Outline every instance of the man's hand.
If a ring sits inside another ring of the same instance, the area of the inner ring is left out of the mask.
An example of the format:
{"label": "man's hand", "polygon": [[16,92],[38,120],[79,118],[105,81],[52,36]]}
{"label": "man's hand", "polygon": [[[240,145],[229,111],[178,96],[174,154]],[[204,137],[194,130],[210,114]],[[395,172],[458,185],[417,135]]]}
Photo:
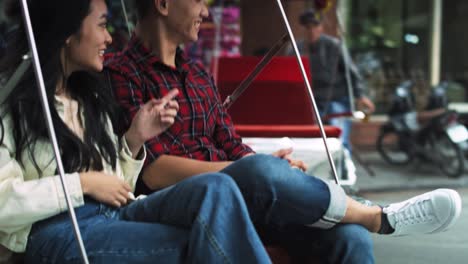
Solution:
{"label": "man's hand", "polygon": [[144,142],[162,133],[173,124],[179,108],[178,102],[173,99],[178,93],[178,89],[173,89],[161,99],[153,99],[142,106],[133,119],[132,123],[125,135],[128,144],[131,150],[135,155],[144,143]]}
{"label": "man's hand", "polygon": [[363,96],[357,99],[357,105],[359,109],[361,109],[368,114],[370,114],[374,112],[375,110],[375,106],[372,101],[368,98],[364,96]]}
{"label": "man's hand", "polygon": [[306,164],[302,161],[300,160],[296,160],[292,159],[292,154],[293,150],[292,148],[289,148],[285,149],[281,149],[271,154],[274,156],[283,159],[287,160],[291,167],[295,167],[300,169],[305,172],[308,168]]}
{"label": "man's hand", "polygon": [[119,207],[126,205],[129,198],[129,192],[131,192],[130,186],[122,180],[115,176],[105,174],[105,173],[93,171],[88,172],[80,173],[80,176],[83,193],[90,196],[98,201],[112,206]]}

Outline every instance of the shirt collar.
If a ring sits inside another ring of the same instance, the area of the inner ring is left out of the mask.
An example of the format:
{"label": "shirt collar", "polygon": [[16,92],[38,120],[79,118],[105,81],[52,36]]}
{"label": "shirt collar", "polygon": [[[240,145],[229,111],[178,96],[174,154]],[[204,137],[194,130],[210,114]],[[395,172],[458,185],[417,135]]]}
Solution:
{"label": "shirt collar", "polygon": [[164,64],[158,56],[152,53],[149,49],[144,46],[142,40],[134,34],[133,34],[129,42],[125,51],[129,53],[133,57],[137,63],[143,62],[149,65],[158,65],[168,69],[175,70],[180,72],[184,72],[188,70],[188,64],[190,63],[190,59],[186,56],[181,48],[177,46],[176,53],[176,68]]}

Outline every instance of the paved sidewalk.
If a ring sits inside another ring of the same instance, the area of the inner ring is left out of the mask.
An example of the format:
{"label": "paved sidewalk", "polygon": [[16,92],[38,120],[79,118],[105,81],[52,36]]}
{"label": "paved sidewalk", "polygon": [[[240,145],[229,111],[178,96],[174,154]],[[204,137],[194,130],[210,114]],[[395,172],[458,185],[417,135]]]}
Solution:
{"label": "paved sidewalk", "polygon": [[[462,212],[458,222],[448,231],[436,234],[400,237],[391,237],[380,235],[373,235],[375,260],[377,264],[464,264],[468,263],[468,188],[456,189],[462,197]],[[387,204],[392,202],[401,201],[424,192],[428,190],[420,190],[383,192],[370,192],[360,193],[363,197],[382,204]]]}
{"label": "paved sidewalk", "polygon": [[401,237],[391,237],[379,235],[373,235],[376,264],[463,264],[468,263],[468,172],[458,179],[449,178],[441,173],[438,168],[429,164],[414,164],[402,167],[387,165],[376,152],[361,152],[360,156],[376,173],[375,177],[369,176],[360,164],[356,164],[358,177],[357,182],[358,195],[382,205],[403,200],[430,190],[438,188],[452,188],[458,191],[462,197],[463,207],[459,221],[448,231],[438,234]]}
{"label": "paved sidewalk", "polygon": [[[364,170],[363,166],[358,163],[354,160],[357,170],[357,187],[359,191],[380,191],[403,190],[407,190],[424,188],[429,189],[444,187],[451,188],[455,188],[468,187],[468,170],[459,178],[450,178],[442,173],[437,166],[427,163],[421,163],[415,162],[405,166],[401,166],[389,165],[381,158],[377,152],[368,152],[360,151],[359,155],[364,162],[368,164],[371,169],[375,172],[376,176],[372,177]],[[464,165],[468,169],[468,162]]]}

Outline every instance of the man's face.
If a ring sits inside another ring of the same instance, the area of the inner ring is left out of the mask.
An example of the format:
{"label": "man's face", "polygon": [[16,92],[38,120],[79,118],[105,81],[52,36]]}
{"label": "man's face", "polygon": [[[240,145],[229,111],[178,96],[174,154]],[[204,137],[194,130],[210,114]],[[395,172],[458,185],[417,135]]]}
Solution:
{"label": "man's face", "polygon": [[312,43],[314,43],[318,41],[323,32],[323,28],[322,24],[308,24],[306,27],[306,32],[308,41]]}
{"label": "man's face", "polygon": [[173,34],[174,41],[179,43],[192,42],[198,40],[198,34],[200,27],[201,23],[204,18],[208,17],[209,13],[207,5],[206,0],[167,0],[169,5],[168,14],[168,28]]}

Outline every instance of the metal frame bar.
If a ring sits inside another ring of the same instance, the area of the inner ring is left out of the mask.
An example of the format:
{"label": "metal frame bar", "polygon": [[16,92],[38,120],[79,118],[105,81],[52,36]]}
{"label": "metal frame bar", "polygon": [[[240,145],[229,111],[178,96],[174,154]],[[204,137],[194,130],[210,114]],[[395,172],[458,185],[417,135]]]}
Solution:
{"label": "metal frame bar", "polygon": [[286,43],[289,38],[288,34],[284,34],[280,40],[276,42],[272,48],[265,55],[262,59],[249,74],[240,84],[233,92],[231,95],[227,96],[224,102],[223,101],[223,105],[227,110],[240,96],[250,85],[255,79],[260,72],[265,68],[272,59],[278,52]]}
{"label": "metal frame bar", "polygon": [[78,243],[83,262],[83,263],[87,264],[89,263],[79,228],[73,205],[72,205],[67,186],[65,175],[58,144],[47,98],[43,76],[35,40],[34,33],[32,27],[27,0],[22,0],[22,10],[28,39],[32,55],[32,62],[34,67],[36,79],[47,124],[49,136],[52,142],[53,149],[55,156],[63,190],[64,192],[70,218],[72,222],[75,236]]}
{"label": "metal frame bar", "polygon": [[6,83],[5,86],[0,89],[0,103],[4,103],[13,89],[18,83],[20,79],[25,73],[28,69],[31,64],[31,59],[29,54],[25,54],[22,61],[19,65]]}

